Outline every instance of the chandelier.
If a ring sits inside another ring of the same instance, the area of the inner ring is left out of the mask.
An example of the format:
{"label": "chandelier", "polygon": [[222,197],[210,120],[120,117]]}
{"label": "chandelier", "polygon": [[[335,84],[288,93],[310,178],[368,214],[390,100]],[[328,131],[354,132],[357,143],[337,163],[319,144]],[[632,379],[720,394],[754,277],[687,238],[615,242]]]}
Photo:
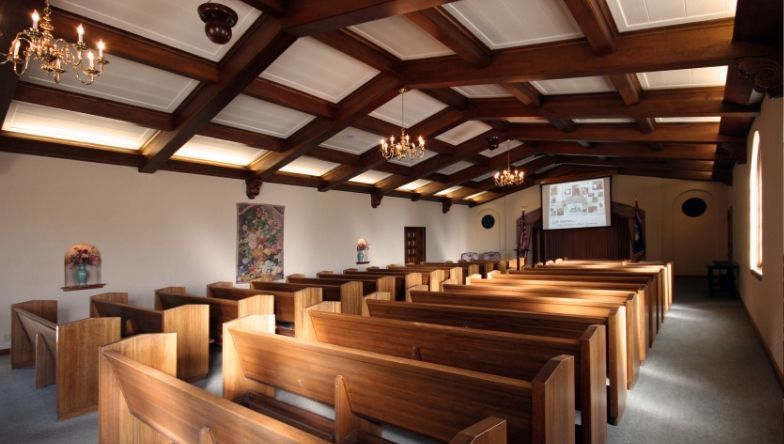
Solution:
{"label": "chandelier", "polygon": [[494,182],[497,187],[503,187],[516,185],[520,185],[524,180],[524,171],[515,170],[511,170],[510,159],[510,153],[511,152],[507,151],[507,169],[497,172],[494,176]]}
{"label": "chandelier", "polygon": [[103,66],[109,63],[104,57],[105,43],[101,40],[97,43],[98,57],[84,42],[84,27],[80,24],[77,28],[78,42],[74,44],[53,36],[54,27],[52,24],[49,0],[45,0],[45,5],[42,18],[36,10],[32,14],[32,26],[17,33],[10,46],[5,60],[2,64],[11,63],[15,74],[20,77],[25,73],[31,61],[40,61],[41,69],[54,79],[55,83],[60,83],[61,74],[65,72],[67,65],[71,67],[76,78],[85,85],[91,85],[103,72]]}
{"label": "chandelier", "polygon": [[396,141],[394,136],[391,136],[387,139],[382,139],[380,143],[382,156],[387,160],[397,159],[398,160],[406,158],[411,159],[424,157],[425,142],[422,136],[418,136],[417,143],[412,144],[405,128],[404,111],[404,97],[405,89],[401,89],[401,130],[400,139]]}

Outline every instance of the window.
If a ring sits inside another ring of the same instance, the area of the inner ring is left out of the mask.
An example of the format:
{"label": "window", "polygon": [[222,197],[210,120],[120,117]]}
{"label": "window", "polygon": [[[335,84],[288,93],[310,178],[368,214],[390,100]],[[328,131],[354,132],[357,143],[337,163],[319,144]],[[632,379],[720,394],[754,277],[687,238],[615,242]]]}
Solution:
{"label": "window", "polygon": [[762,216],[763,209],[762,204],[762,177],[761,154],[759,148],[759,131],[754,132],[752,144],[751,163],[749,173],[749,212],[750,218],[749,225],[750,267],[751,271],[761,275],[763,263]]}

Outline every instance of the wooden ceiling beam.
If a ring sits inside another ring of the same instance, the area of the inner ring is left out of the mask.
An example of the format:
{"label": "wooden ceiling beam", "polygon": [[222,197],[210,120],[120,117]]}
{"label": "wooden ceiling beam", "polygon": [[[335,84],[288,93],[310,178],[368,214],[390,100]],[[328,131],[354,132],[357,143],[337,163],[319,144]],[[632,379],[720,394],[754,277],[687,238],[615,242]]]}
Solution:
{"label": "wooden ceiling beam", "polygon": [[273,17],[280,18],[287,12],[287,4],[286,0],[241,0],[245,3],[261,11],[266,14],[272,15]]}
{"label": "wooden ceiling beam", "polygon": [[640,102],[641,86],[635,74],[615,74],[609,76],[609,79],[620,95],[623,101],[627,105],[634,105]]}
{"label": "wooden ceiling beam", "polygon": [[107,46],[107,57],[110,61],[113,55],[204,82],[216,83],[220,77],[218,64],[180,50],[159,43],[154,41],[101,23],[57,8],[53,8],[53,24],[56,29],[73,30],[81,23],[85,28],[85,38],[91,41],[103,40]]}
{"label": "wooden ceiling beam", "polygon": [[331,102],[320,98],[260,77],[258,77],[242,92],[244,94],[302,112],[316,116],[330,119],[334,117],[335,107]]}
{"label": "wooden ceiling beam", "polygon": [[716,144],[661,144],[660,148],[656,150],[651,149],[648,145],[641,143],[599,143],[587,148],[576,143],[562,142],[551,142],[549,143],[542,143],[534,147],[534,151],[538,154],[544,154],[553,155],[564,154],[588,156],[602,156],[618,158],[649,159],[671,159],[694,160],[714,160],[716,155]]}
{"label": "wooden ceiling beam", "polygon": [[198,130],[197,134],[208,137],[240,143],[256,148],[271,151],[282,151],[285,145],[285,140],[264,134],[233,127],[210,122],[204,125]]}
{"label": "wooden ceiling beam", "polygon": [[369,0],[358,2],[354,0],[337,0],[325,1],[299,0],[289,0],[287,14],[283,19],[288,32],[299,37],[348,27],[359,24],[392,16],[407,14],[449,3],[455,0]]}
{"label": "wooden ceiling beam", "polygon": [[480,67],[488,65],[492,58],[491,51],[472,33],[455,18],[441,7],[436,7],[407,14],[406,17],[426,32],[456,53],[461,58],[474,66]]}
{"label": "wooden ceiling beam", "polygon": [[555,141],[636,142],[687,143],[735,143],[742,142],[743,138],[719,134],[719,123],[677,123],[675,124],[659,124],[655,132],[647,134],[639,132],[635,124],[583,124],[570,133],[565,133],[547,125],[510,125],[506,132],[509,137],[526,141],[530,140]]}
{"label": "wooden ceiling beam", "polygon": [[641,92],[639,103],[628,105],[615,93],[577,94],[549,97],[542,100],[541,106],[527,106],[514,98],[470,99],[466,114],[467,118],[480,119],[492,119],[520,117],[555,118],[625,118],[670,117],[727,116],[742,117],[754,117],[759,114],[759,104],[745,106],[724,102],[724,88],[716,87],[650,91]]}
{"label": "wooden ceiling beam", "polygon": [[468,102],[468,98],[450,88],[442,88],[440,89],[423,89],[422,92],[439,101],[446,104],[451,107],[460,110],[466,109]]}
{"label": "wooden ceiling beam", "polygon": [[456,56],[433,59],[424,59],[405,62],[401,74],[402,83],[409,88],[438,88],[463,85],[500,83],[504,84],[535,80],[581,77],[703,67],[729,64],[737,58],[755,56],[770,58],[781,57],[778,48],[760,44],[732,42],[733,20],[727,19],[631,33],[616,38],[616,51],[597,58],[586,41],[560,42],[494,51],[491,64],[478,69]]}
{"label": "wooden ceiling beam", "polygon": [[595,54],[600,55],[608,54],[614,51],[616,47],[613,25],[604,14],[601,6],[602,0],[564,0],[572,15],[588,41]]}
{"label": "wooden ceiling beam", "polygon": [[208,123],[250,84],[296,40],[293,36],[284,33],[279,22],[270,16],[262,15],[237,43],[237,49],[221,63],[222,69],[220,81],[215,84],[204,84],[192,94],[188,101],[181,106],[175,117],[175,127],[173,131],[159,132],[141,151],[148,159],[140,171],[150,173],[158,169],[204,125]]}
{"label": "wooden ceiling beam", "polygon": [[399,83],[397,79],[386,74],[381,73],[354,92],[336,106],[335,120],[328,120],[321,118],[316,118],[289,138],[286,143],[286,150],[279,153],[270,153],[252,164],[251,168],[257,178],[263,180],[279,169],[354,123],[361,117],[366,115],[393,98],[398,92]]}
{"label": "wooden ceiling beam", "polygon": [[518,101],[525,105],[533,107],[539,107],[542,103],[542,97],[540,92],[532,85],[528,82],[517,83],[502,85],[506,91],[513,95]]}
{"label": "wooden ceiling beam", "polygon": [[392,75],[396,75],[402,63],[402,61],[387,51],[357,34],[347,29],[339,29],[317,34],[313,36],[317,40],[362,62],[382,72]]}
{"label": "wooden ceiling beam", "polygon": [[628,168],[618,168],[618,174],[664,178],[673,179],[705,181],[716,181],[713,176],[713,173],[709,171],[689,171],[667,170],[652,170]]}
{"label": "wooden ceiling beam", "polygon": [[[335,189],[352,178],[387,162],[387,161],[381,154],[379,147],[373,147],[361,155],[357,166],[344,165],[336,168],[328,173],[324,176],[324,184],[318,188],[321,191],[327,191]],[[416,137],[420,134],[424,134],[428,135],[430,139],[434,136],[450,129],[464,121],[463,114],[461,111],[448,108],[411,127],[409,133],[412,137]],[[431,140],[428,140],[427,144],[432,145]]]}
{"label": "wooden ceiling beam", "polygon": [[148,109],[58,89],[28,83],[19,82],[13,96],[15,100],[108,118],[129,122],[149,128],[166,131],[173,129],[173,116],[167,113]]}
{"label": "wooden ceiling beam", "polygon": [[655,130],[656,126],[655,118],[647,117],[636,118],[636,123],[637,127],[641,132],[646,133],[651,133]]}
{"label": "wooden ceiling beam", "polygon": [[[3,51],[10,47],[16,33],[23,29],[29,28],[31,23],[29,2],[22,0],[5,0],[0,5],[0,51]],[[0,127],[4,121],[11,103],[14,97],[16,89],[19,79],[13,71],[11,64],[0,65]]]}
{"label": "wooden ceiling beam", "polygon": [[714,160],[673,160],[651,159],[633,159],[621,158],[603,159],[595,157],[585,156],[574,156],[564,155],[556,157],[556,162],[563,165],[577,165],[618,168],[661,170],[677,170],[702,171],[713,172]]}

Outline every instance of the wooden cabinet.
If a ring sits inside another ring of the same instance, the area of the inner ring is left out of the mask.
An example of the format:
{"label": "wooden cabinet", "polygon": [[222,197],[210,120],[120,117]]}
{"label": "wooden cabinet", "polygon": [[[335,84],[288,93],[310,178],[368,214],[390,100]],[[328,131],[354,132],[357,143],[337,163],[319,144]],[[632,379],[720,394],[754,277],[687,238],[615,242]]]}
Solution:
{"label": "wooden cabinet", "polygon": [[426,261],[426,227],[404,227],[404,241],[405,251],[404,253],[405,263],[421,263]]}

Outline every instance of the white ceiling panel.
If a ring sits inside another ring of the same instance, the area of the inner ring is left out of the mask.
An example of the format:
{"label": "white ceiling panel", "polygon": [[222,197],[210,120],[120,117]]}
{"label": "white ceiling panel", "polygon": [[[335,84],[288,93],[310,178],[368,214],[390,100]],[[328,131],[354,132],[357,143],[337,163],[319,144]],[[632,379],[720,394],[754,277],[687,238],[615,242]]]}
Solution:
{"label": "white ceiling panel", "polygon": [[465,200],[475,200],[487,193],[487,191],[482,191],[478,193],[476,193],[474,194],[466,197]]}
{"label": "white ceiling panel", "polygon": [[419,158],[412,159],[394,160],[390,160],[389,162],[405,166],[413,166],[419,163],[437,155],[437,153],[433,151],[426,149],[423,157]]}
{"label": "white ceiling panel", "polygon": [[24,81],[48,87],[91,96],[164,112],[173,113],[195,88],[199,82],[195,80],[118,57],[112,55],[110,64],[106,67],[104,73],[94,84],[87,86],[83,84],[73,76],[71,72],[64,73],[59,84],[55,83],[36,63],[29,68],[23,77]]}
{"label": "white ceiling panel", "polygon": [[616,91],[611,82],[605,76],[591,76],[587,77],[533,81],[531,83],[535,88],[545,95],[574,94],[604,92]]}
{"label": "white ceiling panel", "polygon": [[393,16],[388,18],[365,23],[348,28],[402,60],[409,60],[450,55],[455,53],[411,21],[403,16]]}
{"label": "white ceiling panel", "polygon": [[[226,54],[262,13],[240,0],[221,0],[222,3],[232,8],[240,16],[237,25],[232,28],[233,37],[230,43],[225,45],[217,45],[208,40],[204,32],[204,24],[198,16],[197,8],[201,1],[172,1],[150,0],[116,1],[98,0],[51,0],[51,5],[149,39],[196,55],[217,62]],[[93,36],[88,26],[85,30],[85,41],[94,47]],[[107,58],[111,59],[111,43],[107,42]],[[67,30],[56,30],[57,35],[67,35]]]}
{"label": "white ceiling panel", "polygon": [[33,136],[122,149],[138,150],[155,134],[155,130],[122,121],[44,106],[22,102],[12,101],[2,128],[5,131]]}
{"label": "white ceiling panel", "polygon": [[659,89],[687,88],[699,87],[720,86],[725,85],[728,70],[727,66],[710,67],[687,69],[638,73],[638,78],[642,87],[644,90]]}
{"label": "white ceiling panel", "polygon": [[519,167],[529,163],[534,160],[538,158],[538,156],[537,155],[533,155],[512,163],[512,166],[517,167]]}
{"label": "white ceiling panel", "polygon": [[198,135],[195,136],[176,152],[174,156],[180,158],[191,159],[238,166],[247,166],[262,155],[268,151],[253,148],[243,144]]}
{"label": "white ceiling panel", "polygon": [[214,118],[213,122],[225,125],[270,135],[281,138],[287,138],[312,120],[314,116],[245,95],[240,94]]}
{"label": "white ceiling panel", "polygon": [[448,131],[443,133],[435,138],[455,146],[460,144],[484,133],[493,128],[483,122],[475,120],[469,120],[453,128]]}
{"label": "white ceiling panel", "polygon": [[303,156],[296,159],[280,169],[280,171],[315,176],[321,176],[340,165],[333,163],[307,156]]}
{"label": "white ceiling panel", "polygon": [[445,196],[449,194],[457,191],[463,188],[464,187],[458,186],[454,186],[449,188],[448,188],[439,192],[434,195],[437,196]]}
{"label": "white ceiling panel", "polygon": [[634,119],[626,118],[574,118],[573,121],[580,124],[593,124],[616,123],[631,123],[635,121]]}
{"label": "white ceiling panel", "polygon": [[563,40],[582,36],[582,32],[565,5],[562,1],[544,0],[465,0],[444,5],[445,9],[491,49],[497,49]]}
{"label": "white ceiling panel", "polygon": [[489,178],[493,177],[493,176],[496,172],[497,171],[492,171],[480,176],[476,177],[473,179],[471,179],[475,182],[481,182]]}
{"label": "white ceiling panel", "polygon": [[368,184],[372,185],[377,183],[392,175],[391,173],[387,173],[375,170],[370,170],[361,174],[350,179],[350,182],[354,182],[359,183]]}
{"label": "white ceiling panel", "polygon": [[493,84],[488,84],[486,85],[473,85],[457,87],[453,87],[452,89],[469,98],[487,98],[510,97],[514,97],[510,94],[501,85]]}
{"label": "white ceiling panel", "polygon": [[425,186],[431,183],[431,181],[423,179],[419,179],[408,183],[396,189],[402,191],[413,191],[420,188]]}
{"label": "white ceiling panel", "polygon": [[721,122],[721,116],[700,116],[698,117],[658,117],[654,120],[659,123],[710,123]]}
{"label": "white ceiling panel", "polygon": [[473,165],[472,163],[464,161],[460,161],[449,166],[438,171],[441,174],[450,175],[460,171]]}
{"label": "white ceiling panel", "polygon": [[737,0],[606,0],[619,31],[623,32],[681,24],[730,17],[735,15]]}
{"label": "white ceiling panel", "polygon": [[546,118],[534,117],[509,117],[511,118],[506,118],[506,122],[507,121],[511,123],[516,123],[533,124],[550,123]]}
{"label": "white ceiling panel", "polygon": [[[405,121],[404,126],[407,128],[429,117],[447,107],[447,105],[419,91],[414,90],[405,92]],[[394,98],[375,110],[369,115],[399,126],[401,122],[401,96],[399,95]]]}
{"label": "white ceiling panel", "polygon": [[524,144],[518,140],[512,140],[510,141],[506,141],[502,142],[500,146],[494,150],[487,149],[481,152],[480,154],[490,158],[497,156],[517,147]]}
{"label": "white ceiling panel", "polygon": [[384,137],[352,127],[348,127],[321,144],[321,146],[358,155],[363,153],[375,146],[380,145],[380,140]]}
{"label": "white ceiling panel", "polygon": [[310,37],[305,37],[299,39],[292,45],[261,74],[262,77],[329,101],[333,103],[337,103],[378,74],[377,70],[341,52]]}

